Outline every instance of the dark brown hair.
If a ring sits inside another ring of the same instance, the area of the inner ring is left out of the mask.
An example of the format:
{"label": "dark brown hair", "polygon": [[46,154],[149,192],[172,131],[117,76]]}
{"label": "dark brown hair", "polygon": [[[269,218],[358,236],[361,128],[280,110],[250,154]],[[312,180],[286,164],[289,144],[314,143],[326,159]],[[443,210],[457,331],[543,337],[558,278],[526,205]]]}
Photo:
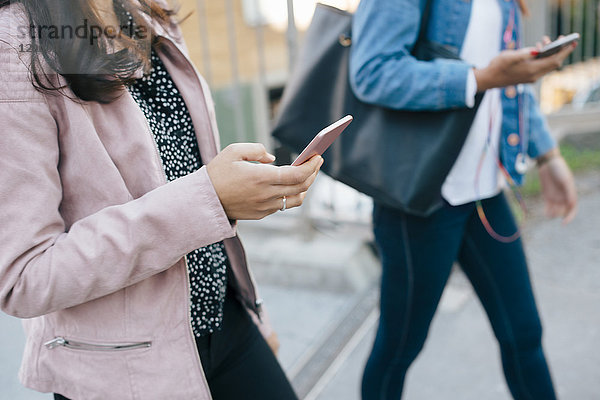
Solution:
{"label": "dark brown hair", "polygon": [[[86,101],[110,102],[118,97],[125,85],[133,81],[135,72],[149,67],[149,46],[156,36],[148,21],[153,20],[167,28],[172,22],[174,11],[159,5],[155,0],[115,0],[115,7],[119,6],[130,15],[135,26],[146,33],[147,37],[141,38],[128,32],[121,32],[108,40],[104,37],[95,37],[87,30],[92,27],[101,33],[106,32],[114,33],[114,29],[103,19],[99,9],[93,0],[18,0],[22,5],[28,17],[30,26],[20,28],[32,39],[28,49],[31,53],[31,72],[33,85],[40,91],[62,92],[65,87],[70,88],[77,98]],[[72,35],[76,26],[80,27],[85,22],[86,39]],[[64,77],[66,85],[61,86],[51,77],[57,73]],[[0,8],[16,1],[0,0]],[[55,29],[50,35],[50,27]],[[63,36],[59,36],[61,28]],[[71,34],[65,34],[65,30]]]}

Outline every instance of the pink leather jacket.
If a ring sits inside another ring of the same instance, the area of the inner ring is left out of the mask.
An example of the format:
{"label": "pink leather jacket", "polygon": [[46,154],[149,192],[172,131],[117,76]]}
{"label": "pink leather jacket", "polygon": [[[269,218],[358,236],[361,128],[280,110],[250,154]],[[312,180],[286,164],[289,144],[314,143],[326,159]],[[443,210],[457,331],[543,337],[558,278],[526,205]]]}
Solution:
{"label": "pink leather jacket", "polygon": [[[0,306],[4,312],[24,319],[27,341],[19,377],[25,386],[43,392],[57,392],[72,399],[211,399],[191,330],[189,311],[189,285],[184,255],[197,248],[225,239],[238,296],[253,314],[260,314],[260,305],[234,225],[224,211],[205,168],[168,184],[145,117],[128,92],[110,104],[80,103],[60,95],[42,94],[33,88],[28,70],[29,54],[20,52],[19,26],[29,24],[19,4],[0,8]],[[186,55],[176,27],[170,35],[166,31],[159,53],[190,110],[203,160],[207,164],[217,153],[219,144],[213,104],[208,89]],[[270,328],[256,319],[265,337]]]}

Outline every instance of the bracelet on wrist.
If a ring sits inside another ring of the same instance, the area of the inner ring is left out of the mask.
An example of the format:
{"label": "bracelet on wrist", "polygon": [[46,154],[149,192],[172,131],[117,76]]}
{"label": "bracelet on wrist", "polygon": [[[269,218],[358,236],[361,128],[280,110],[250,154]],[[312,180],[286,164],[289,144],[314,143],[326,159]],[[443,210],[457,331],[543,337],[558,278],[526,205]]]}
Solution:
{"label": "bracelet on wrist", "polygon": [[542,166],[547,163],[554,158],[558,157],[561,155],[558,147],[557,147],[538,157],[536,160],[538,168]]}

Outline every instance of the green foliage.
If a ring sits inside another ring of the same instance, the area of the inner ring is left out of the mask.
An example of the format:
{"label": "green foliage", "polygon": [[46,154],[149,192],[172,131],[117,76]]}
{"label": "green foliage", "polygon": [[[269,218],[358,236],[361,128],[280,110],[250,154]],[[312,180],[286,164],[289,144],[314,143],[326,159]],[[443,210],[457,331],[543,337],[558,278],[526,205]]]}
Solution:
{"label": "green foliage", "polygon": [[600,168],[600,149],[587,148],[585,149],[579,149],[574,146],[569,144],[561,145],[561,152],[567,163],[573,171],[573,172],[586,171]]}

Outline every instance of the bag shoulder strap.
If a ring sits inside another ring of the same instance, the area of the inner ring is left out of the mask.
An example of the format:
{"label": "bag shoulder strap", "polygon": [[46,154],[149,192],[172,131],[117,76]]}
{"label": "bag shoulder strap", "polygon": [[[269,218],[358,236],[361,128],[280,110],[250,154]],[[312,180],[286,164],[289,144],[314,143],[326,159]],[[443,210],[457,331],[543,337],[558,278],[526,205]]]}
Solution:
{"label": "bag shoulder strap", "polygon": [[425,6],[423,12],[421,16],[420,29],[418,38],[416,43],[424,43],[427,39],[427,29],[428,29],[432,3],[433,3],[433,0],[426,0]]}
{"label": "bag shoulder strap", "polygon": [[426,61],[430,61],[436,58],[440,58],[460,60],[459,54],[453,49],[436,42],[431,41],[427,39],[427,32],[430,21],[431,9],[434,0],[426,0],[425,6],[423,10],[418,38],[411,53],[413,56],[419,60]]}

